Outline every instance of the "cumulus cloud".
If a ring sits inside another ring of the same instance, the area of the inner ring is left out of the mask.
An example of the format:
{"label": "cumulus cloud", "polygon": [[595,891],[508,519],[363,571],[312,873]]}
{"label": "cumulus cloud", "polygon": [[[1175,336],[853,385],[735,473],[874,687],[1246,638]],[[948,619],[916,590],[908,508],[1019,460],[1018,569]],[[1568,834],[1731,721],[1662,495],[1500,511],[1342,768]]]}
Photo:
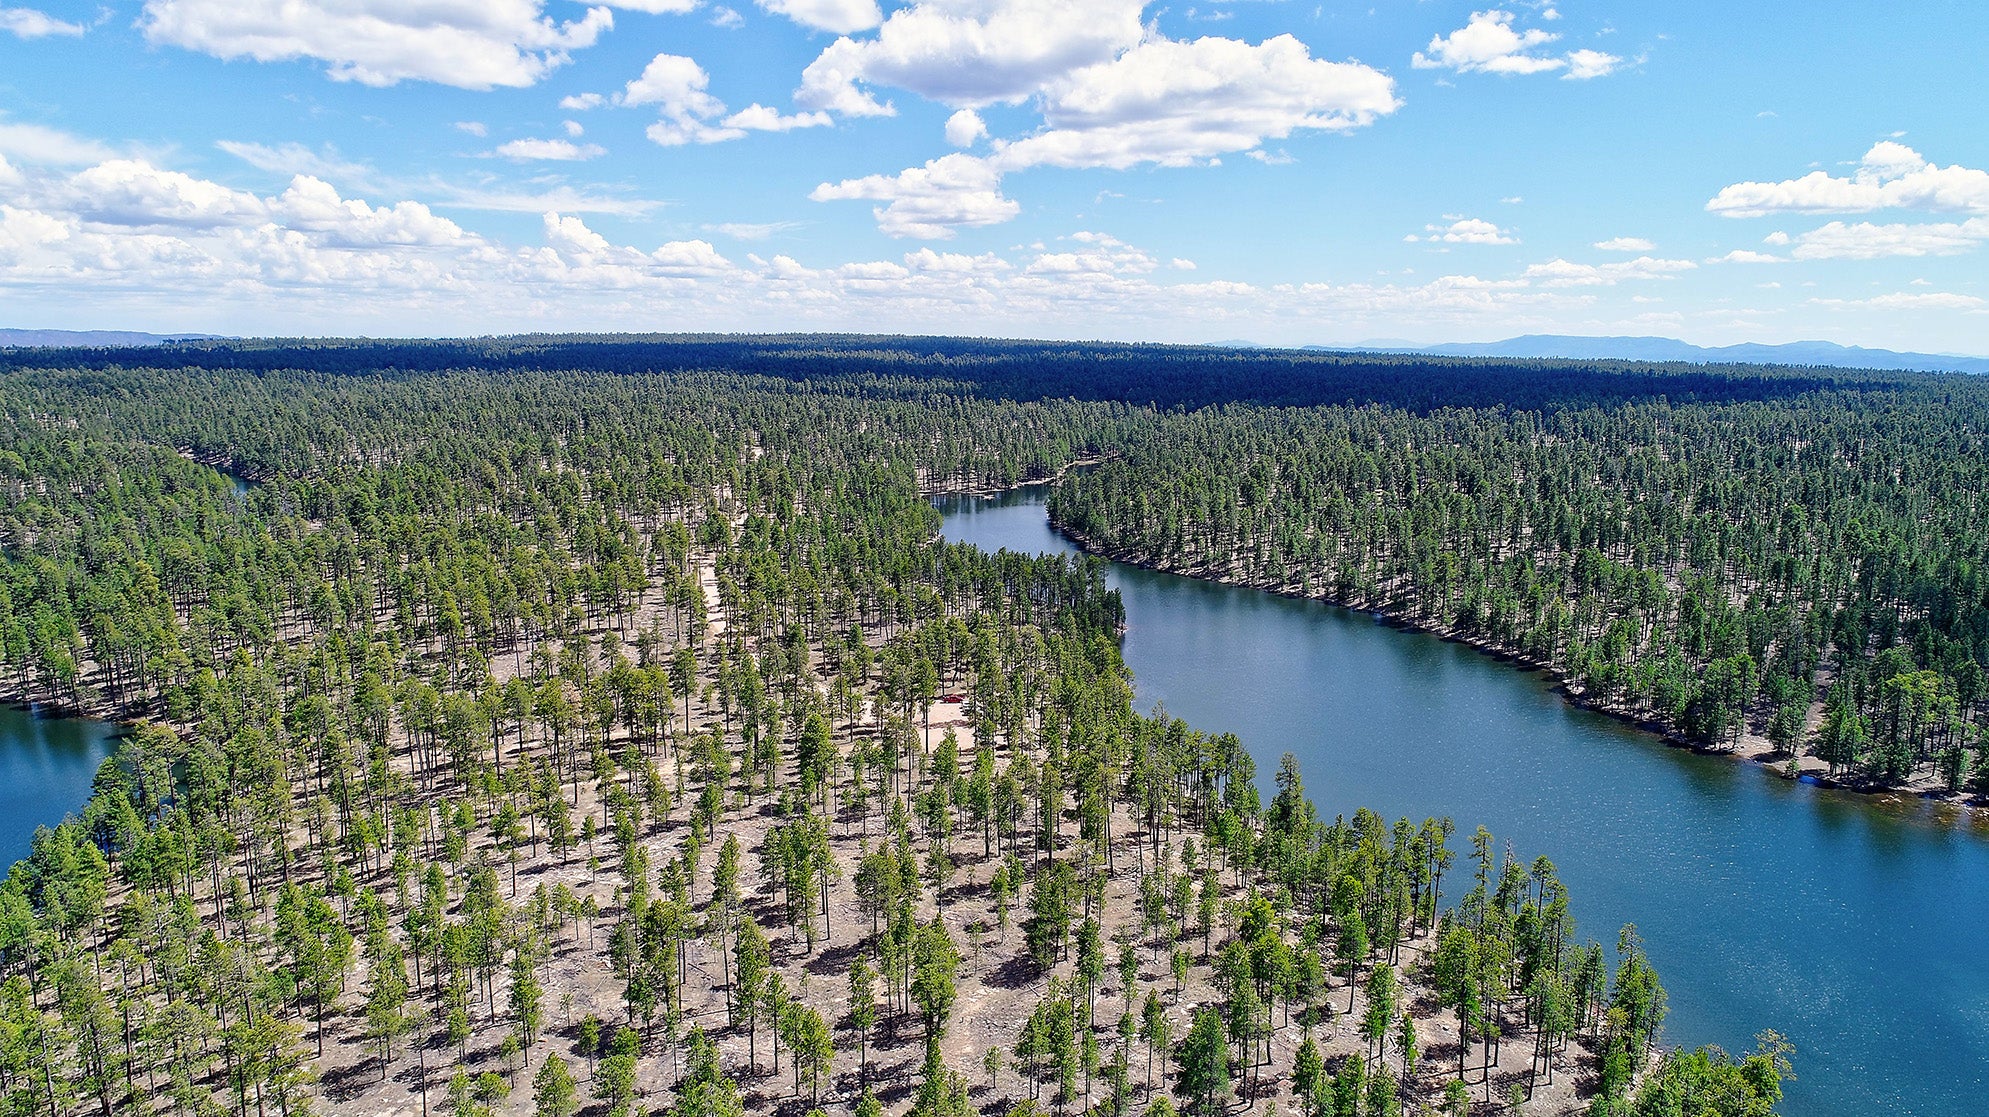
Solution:
{"label": "cumulus cloud", "polygon": [[647,133],[653,141],[664,146],[719,142],[744,136],[744,131],[714,123],[725,111],[724,103],[708,92],[709,74],[690,57],[659,53],[647,64],[642,74],[628,83],[617,102],[629,107],[656,105],[662,119],[650,126]]}
{"label": "cumulus cloud", "polygon": [[1771,234],[1769,244],[1788,246],[1796,259],[1873,259],[1889,257],[1919,257],[1963,254],[1989,242],[1989,217],[1975,217],[1959,223],[1889,224],[1833,222],[1793,238],[1784,233]]}
{"label": "cumulus cloud", "polygon": [[85,219],[103,224],[133,226],[182,226],[190,228],[211,228],[258,223],[267,217],[267,206],[257,196],[175,171],[163,170],[141,160],[117,159],[87,169],[72,177],[66,190],[72,209]]}
{"label": "cumulus cloud", "polygon": [[8,205],[0,204],[0,260],[19,260],[29,251],[66,239],[71,235],[68,226],[60,219],[39,211],[18,209]]}
{"label": "cumulus cloud", "polygon": [[[295,174],[281,192],[265,196],[138,159],[107,159],[82,171],[1,161],[0,286],[12,306],[40,311],[87,293],[93,307],[146,307],[196,323],[219,321],[231,305],[241,321],[280,321],[290,328],[432,332],[438,328],[610,328],[636,319],[668,328],[896,328],[958,331],[961,321],[999,332],[1206,336],[1213,323],[1235,320],[1220,336],[1329,318],[1349,330],[1379,333],[1398,320],[1480,328],[1534,326],[1596,298],[1586,290],[1559,290],[1553,281],[1576,278],[1555,269],[1503,279],[1452,275],[1424,283],[1252,284],[1193,270],[1192,264],[1097,231],[1083,231],[1012,252],[971,254],[921,247],[894,257],[799,261],[787,255],[733,259],[699,238],[638,247],[593,228],[581,212],[549,206],[540,211],[538,231],[510,244],[480,238],[430,208],[439,198],[356,192],[315,175]],[[978,193],[996,221],[1010,206],[987,159],[961,153],[908,173],[850,185],[845,192],[867,198],[900,227],[919,224],[922,206],[957,220],[963,195]],[[341,162],[331,150],[236,145],[236,154],[265,163]],[[785,224],[714,226],[712,232],[743,239],[771,235]]]}
{"label": "cumulus cloud", "polygon": [[421,202],[403,201],[391,206],[375,207],[362,200],[342,198],[331,184],[300,174],[282,196],[269,200],[269,214],[291,229],[324,234],[324,244],[342,247],[424,246],[428,247],[461,246],[477,243],[477,239],[446,218],[435,215]]}
{"label": "cumulus cloud", "polygon": [[1536,53],[1542,48],[1558,40],[1557,34],[1537,29],[1522,31],[1514,29],[1514,13],[1500,10],[1472,12],[1466,26],[1446,36],[1439,35],[1432,38],[1425,52],[1416,52],[1411,64],[1418,69],[1446,68],[1462,72],[1483,72],[1507,74],[1527,74],[1559,69],[1567,65],[1563,60]]}
{"label": "cumulus cloud", "polygon": [[482,0],[470,5],[457,0],[147,0],[139,24],[148,40],[230,59],[249,58],[264,62],[312,59],[326,63],[330,78],[380,87],[414,79],[475,90],[530,86],[570,58],[571,51],[591,46],[614,22],[608,7],[590,7],[577,19],[558,22],[544,14],[544,0]]}
{"label": "cumulus cloud", "polygon": [[602,106],[607,103],[607,99],[604,95],[594,92],[584,92],[563,97],[560,101],[559,106],[562,110],[572,112],[585,111]]}
{"label": "cumulus cloud", "polygon": [[834,122],[828,114],[820,111],[791,114],[783,114],[772,108],[755,103],[725,118],[723,125],[728,128],[750,131],[784,132],[799,129],[829,126]]}
{"label": "cumulus cloud", "polygon": [[578,145],[566,139],[521,138],[499,145],[492,154],[517,161],[582,161],[595,158],[605,153],[606,149],[596,144]]}
{"label": "cumulus cloud", "polygon": [[1491,222],[1473,218],[1447,218],[1449,225],[1430,224],[1425,227],[1426,235],[1409,235],[1404,240],[1409,243],[1428,243],[1482,245],[1514,245],[1520,241],[1509,231]]}
{"label": "cumulus cloud", "polygon": [[1601,251],[1647,253],[1655,250],[1655,245],[1647,239],[1635,237],[1617,237],[1595,243],[1593,247]]}
{"label": "cumulus cloud", "polygon": [[872,210],[881,230],[892,237],[950,239],[958,228],[986,226],[1010,220],[1020,212],[1019,204],[1001,194],[1001,174],[985,160],[955,153],[893,175],[874,175],[816,187],[809,197],[818,202],[841,200],[871,200],[883,203]]}
{"label": "cumulus cloud", "polygon": [[601,0],[602,3],[615,8],[649,14],[683,14],[693,11],[699,6],[700,0]]}
{"label": "cumulus cloud", "polygon": [[887,85],[959,108],[1019,102],[1051,81],[1078,68],[1110,60],[1141,41],[1143,0],[924,0],[893,11],[870,39],[839,38],[805,69],[796,99],[802,106],[852,116],[890,115],[896,110],[869,91]]}
{"label": "cumulus cloud", "polygon": [[1300,130],[1345,131],[1369,124],[1399,107],[1390,77],[1362,64],[1312,58],[1308,46],[1288,34],[1257,44],[1215,37],[1186,41],[1153,38],[1108,62],[1081,68],[1048,85],[1043,96],[1044,132],[1001,146],[997,158],[1007,170],[1040,165],[1125,168],[1146,162],[1176,167],[1255,148],[1268,140],[1281,140]]}
{"label": "cumulus cloud", "polygon": [[709,74],[691,58],[664,53],[655,56],[639,77],[629,82],[616,101],[625,107],[656,106],[661,118],[647,129],[648,138],[662,146],[675,146],[692,143],[709,144],[738,139],[753,131],[783,132],[796,129],[827,126],[834,122],[828,114],[818,111],[788,115],[757,103],[729,115],[723,102],[708,92]]}
{"label": "cumulus cloud", "polygon": [[[1559,72],[1567,80],[1590,80],[1612,74],[1623,60],[1618,56],[1591,49],[1578,49],[1562,55],[1547,50],[1562,36],[1537,28],[1522,30],[1515,26],[1516,16],[1510,11],[1494,9],[1472,12],[1465,26],[1448,35],[1433,36],[1425,52],[1416,52],[1411,59],[1414,68],[1513,75]],[[1542,18],[1559,18],[1550,8]]]}
{"label": "cumulus cloud", "polygon": [[989,133],[981,116],[972,109],[960,109],[951,115],[945,125],[944,131],[947,141],[955,147],[969,148]]}
{"label": "cumulus cloud", "polygon": [[757,5],[767,11],[786,16],[798,24],[817,30],[843,35],[875,28],[882,22],[882,13],[875,0],[756,0]]}
{"label": "cumulus cloud", "polygon": [[735,266],[708,242],[700,240],[668,242],[649,252],[613,244],[576,217],[547,212],[543,217],[546,241],[554,256],[540,260],[553,264],[552,274],[563,280],[588,285],[635,286],[646,280],[691,280],[721,277],[732,271]]}
{"label": "cumulus cloud", "polygon": [[1706,262],[1713,264],[1724,263],[1745,264],[1773,264],[1787,262],[1786,258],[1767,253],[1743,249],[1732,251],[1723,256],[1710,259]]}
{"label": "cumulus cloud", "polygon": [[1567,54],[1568,71],[1563,75],[1563,80],[1590,80],[1613,74],[1623,60],[1618,56],[1590,49],[1578,49]]}
{"label": "cumulus cloud", "polygon": [[1232,153],[1250,151],[1300,130],[1343,131],[1365,125],[1397,108],[1392,79],[1365,65],[1314,59],[1305,45],[1287,34],[1256,45],[1222,37],[1183,41],[1152,38],[1109,61],[1079,68],[1046,84],[1040,95],[1045,128],[1015,141],[998,141],[986,156],[951,155],[894,176],[874,176],[821,186],[810,196],[819,201],[860,197],[891,202],[877,210],[881,228],[895,236],[945,237],[958,227],[992,224],[1013,217],[1020,208],[1001,194],[1002,175],[1038,166],[1124,169],[1139,165],[1189,166]]}
{"label": "cumulus cloud", "polygon": [[1854,300],[1836,299],[1812,299],[1811,305],[1835,309],[1906,310],[1955,310],[1975,312],[1989,312],[1989,301],[1977,296],[1948,292],[1901,292]]}
{"label": "cumulus cloud", "polygon": [[1873,145],[1850,176],[1836,176],[1820,170],[1796,179],[1773,182],[1743,182],[1725,187],[1705,206],[1710,213],[1733,218],[1749,218],[1783,214],[1864,213],[1887,209],[1903,209],[1942,213],[1989,214],[1989,172],[1955,165],[1939,167],[1908,146],[1889,140]]}
{"label": "cumulus cloud", "polygon": [[12,123],[0,118],[0,155],[21,163],[66,166],[80,165],[113,158],[114,152],[104,144],[40,125]]}
{"label": "cumulus cloud", "polygon": [[1041,253],[1025,267],[1026,274],[1041,275],[1108,277],[1145,275],[1156,271],[1160,265],[1156,257],[1111,235],[1088,231],[1081,231],[1064,238],[1077,247],[1070,251]]}
{"label": "cumulus cloud", "polygon": [[81,36],[87,29],[82,25],[57,19],[35,9],[0,7],[0,30],[21,39],[28,40],[52,36]]}
{"label": "cumulus cloud", "polygon": [[1695,269],[1697,265],[1691,261],[1641,256],[1633,260],[1600,265],[1580,264],[1560,258],[1528,267],[1522,277],[1550,288],[1613,286],[1621,282],[1667,278],[1678,273]]}

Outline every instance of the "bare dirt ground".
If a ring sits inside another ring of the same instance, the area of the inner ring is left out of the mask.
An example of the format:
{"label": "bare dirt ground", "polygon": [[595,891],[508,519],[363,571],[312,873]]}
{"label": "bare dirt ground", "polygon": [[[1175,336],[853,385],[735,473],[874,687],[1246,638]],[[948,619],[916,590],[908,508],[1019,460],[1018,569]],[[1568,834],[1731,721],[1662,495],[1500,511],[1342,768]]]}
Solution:
{"label": "bare dirt ground", "polygon": [[[614,1027],[626,1021],[620,983],[611,973],[605,947],[621,908],[606,838],[560,862],[544,847],[518,867],[513,903],[525,903],[535,887],[562,884],[601,907],[592,925],[570,924],[556,936],[540,978],[545,983],[546,1029],[527,1066],[506,1068],[498,1044],[511,1030],[503,975],[492,990],[493,1013],[478,998],[466,1057],[447,1045],[435,1023],[422,1031],[419,1051],[403,1043],[388,1067],[365,1037],[358,996],[365,981],[362,963],[350,980],[344,1010],[326,1022],[326,1054],[318,1063],[326,1112],[335,1117],[421,1114],[437,1110],[455,1066],[509,1074],[514,1089],[499,1113],[529,1114],[531,1076],[549,1053],[563,1055],[579,1079],[583,1101],[599,1113],[587,1060],[574,1053],[580,1020],[592,1014]],[[982,1064],[990,1047],[1011,1048],[1052,976],[1071,976],[1071,960],[1041,973],[1026,959],[1018,905],[1005,932],[998,930],[988,882],[1000,858],[985,856],[980,835],[964,824],[949,843],[958,868],[940,906],[927,897],[920,916],[939,913],[963,954],[958,1000],[941,1046],[947,1063],[971,1082],[973,1103],[992,1117],[1029,1093],[1010,1056],[992,1084]],[[868,930],[855,893],[854,872],[865,841],[883,834],[885,803],[874,796],[867,812],[840,810],[830,840],[842,874],[828,890],[829,931],[811,953],[800,931],[783,925],[779,898],[760,883],[757,854],[776,819],[771,797],[736,790],[720,833],[736,835],[747,852],[741,875],[744,901],[773,941],[775,963],[791,993],[820,1012],[836,1031],[835,1071],[818,1103],[831,1114],[849,1109],[859,1093],[858,1037],[848,1021],[847,972]],[[748,1113],[799,1116],[815,1106],[805,1087],[797,1088],[786,1051],[775,1074],[771,1029],[762,1021],[755,1038],[727,1021],[724,959],[714,938],[701,938],[688,946],[681,1021],[713,1036],[728,1071],[740,1082]],[[1140,977],[1130,1002],[1113,969],[1093,998],[1101,1052],[1114,1050],[1120,1011],[1158,989],[1176,1039],[1185,1034],[1195,1007],[1219,1001],[1198,935],[1183,938],[1196,962],[1177,993],[1167,960],[1174,943],[1142,941]],[[1459,1076],[1455,1021],[1416,977],[1425,941],[1406,944],[1400,962],[1423,1050],[1418,1073],[1404,1096],[1406,1113],[1434,1107],[1446,1082]],[[908,1112],[920,1079],[925,1047],[917,1019],[883,1008],[868,1050],[868,1083],[889,1114]],[[1236,1112],[1295,1113],[1288,1075],[1303,1034],[1295,1022],[1279,1019],[1266,1064],[1238,1075]],[[1465,1055],[1476,1112],[1503,1112],[1510,1087],[1527,1081],[1532,1042],[1521,1021],[1508,1018],[1498,1060],[1485,1082],[1479,1042]],[[1107,886],[1102,924],[1106,935],[1137,919],[1140,862],[1152,838],[1121,810],[1113,821],[1115,873]],[[1312,1032],[1330,1068],[1366,1053],[1344,978],[1334,978],[1323,997],[1335,1014]],[[1543,1072],[1525,1114],[1579,1113],[1575,1089],[1590,1074],[1590,1054],[1576,1044],[1555,1059],[1551,1084]],[[652,1112],[668,1102],[681,1057],[652,1037],[638,1065],[639,1112]],[[673,811],[641,837],[654,867],[683,850],[692,798],[679,791]],[[939,703],[922,733],[929,748],[951,731],[970,755],[975,728],[961,705]],[[1127,1055],[1136,1108],[1145,1110],[1147,1051],[1136,1039]],[[699,571],[714,634],[725,625],[714,575],[706,561]],[[714,853],[707,848],[691,896],[700,907],[709,897]],[[713,727],[718,713],[697,702],[690,717],[697,732]],[[579,809],[603,820],[592,785],[582,780]],[[1165,1053],[1155,1058],[1155,1088],[1165,1091]],[[1091,1102],[1105,1096],[1101,1079],[1091,1083]],[[659,615],[660,605],[644,601],[638,614]],[[507,889],[512,876],[492,852]],[[1230,902],[1248,894],[1232,887]]]}

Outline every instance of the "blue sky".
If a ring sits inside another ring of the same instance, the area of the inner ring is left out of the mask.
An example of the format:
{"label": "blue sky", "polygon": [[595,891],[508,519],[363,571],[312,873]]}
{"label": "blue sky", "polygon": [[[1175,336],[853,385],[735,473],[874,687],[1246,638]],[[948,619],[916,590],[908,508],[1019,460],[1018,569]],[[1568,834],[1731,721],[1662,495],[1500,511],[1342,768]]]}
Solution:
{"label": "blue sky", "polygon": [[1954,2],[1759,4],[1530,3],[1057,0],[172,0],[0,0],[0,325],[302,334],[474,334],[540,330],[849,330],[1298,344],[1491,339],[1530,332],[1663,334],[1704,344],[1809,339],[1930,351],[1989,354],[1989,95],[1978,53],[1989,37],[1989,4]]}

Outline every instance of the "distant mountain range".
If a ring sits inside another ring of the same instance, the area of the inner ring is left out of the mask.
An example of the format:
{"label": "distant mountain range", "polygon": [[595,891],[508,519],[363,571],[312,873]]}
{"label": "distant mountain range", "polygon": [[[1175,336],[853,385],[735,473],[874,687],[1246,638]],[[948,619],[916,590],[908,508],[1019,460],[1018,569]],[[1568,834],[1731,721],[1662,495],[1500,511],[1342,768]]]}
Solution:
{"label": "distant mountain range", "polygon": [[1494,342],[1421,346],[1387,341],[1355,346],[1305,346],[1306,350],[1336,352],[1388,352],[1467,357],[1609,359],[1658,362],[1739,363],[1867,369],[1938,371],[1989,374],[1989,358],[1900,352],[1809,341],[1776,345],[1747,344],[1710,348],[1662,337],[1588,337],[1553,335],[1530,335]]}
{"label": "distant mountain range", "polygon": [[161,335],[128,331],[77,331],[0,328],[0,347],[132,347],[157,345],[175,341],[215,339],[218,335],[192,334]]}
{"label": "distant mountain range", "polygon": [[[1510,358],[1548,358],[1700,363],[1730,363],[1989,374],[1989,358],[1891,351],[1811,341],[1774,345],[1746,344],[1709,348],[1663,337],[1591,337],[1560,335],[1527,335],[1494,342],[1418,346],[1408,341],[1388,339],[1347,346],[1309,345],[1301,349],[1316,352],[1399,353],[1461,357]],[[195,340],[220,340],[222,335],[196,334],[158,334],[130,331],[76,331],[0,328],[0,347],[140,347]],[[1215,347],[1253,349],[1276,348],[1241,339],[1212,342]]]}

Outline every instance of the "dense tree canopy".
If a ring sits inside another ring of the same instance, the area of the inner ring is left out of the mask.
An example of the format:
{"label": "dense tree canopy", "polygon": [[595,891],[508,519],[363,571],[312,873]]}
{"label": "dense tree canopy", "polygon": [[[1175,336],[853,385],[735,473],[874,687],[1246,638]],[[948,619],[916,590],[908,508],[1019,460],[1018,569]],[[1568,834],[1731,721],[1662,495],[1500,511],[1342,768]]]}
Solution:
{"label": "dense tree canopy", "polygon": [[[1843,540],[1963,535],[1974,507],[1916,505],[1904,478],[1930,468],[1854,404],[1894,395],[1939,417],[1924,385],[1805,375],[1552,366],[1530,387],[1485,367],[1186,350],[861,339],[216,344],[119,353],[8,353],[0,388],[0,687],[138,722],[74,819],[43,831],[0,886],[0,1110],[24,1114],[373,1111],[421,1102],[453,1113],[602,1111],[737,1114],[776,1102],[964,1116],[973,1103],[961,1066],[1012,1067],[1016,1108],[1214,1111],[1281,1091],[1329,1117],[1389,1114],[1463,1090],[1547,1089],[1614,1111],[1753,1114],[1773,1104],[1786,1050],[1735,1062],[1713,1051],[1649,1060],[1661,1041],[1665,994],[1630,930],[1611,953],[1581,939],[1551,861],[1522,861],[1480,830],[1460,868],[1450,822],[1320,812],[1287,757],[1266,804],[1246,742],[1136,710],[1117,642],[1124,612],[1097,559],[988,554],[941,540],[930,494],[1047,477],[1083,458],[1108,459],[1059,490],[1058,515],[1117,549],[1234,560],[1229,577],[1346,568],[1349,593],[1399,586],[1432,561],[1450,570],[1444,614],[1539,629],[1527,607],[1554,594],[1545,521],[1583,574],[1558,629],[1570,657],[1633,616],[1621,679],[1666,654],[1733,663],[1734,708],[1849,637],[1794,637],[1798,586],[1837,594],[1826,628],[1882,588],[1896,616],[1864,616],[1881,651],[1842,662],[1844,733],[1884,738],[1868,703],[1895,701],[1909,736],[1972,710],[1974,691],[1940,704],[1959,661],[1928,658],[1926,632],[1964,633],[1965,593],[1936,619],[1922,583],[1840,562]],[[1798,567],[1737,604],[1676,565],[1715,559],[1727,579],[1794,538],[1739,474],[1715,473],[1681,516],[1650,512],[1689,480],[1670,465],[1721,429],[1700,407],[1760,414],[1727,452],[1769,439],[1783,408],[1804,407],[1843,430],[1810,439],[1878,472],[1843,496],[1866,534],[1811,525]],[[1541,412],[1428,410],[1430,392],[1494,393],[1503,381]],[[1370,401],[1298,412],[1199,405],[1232,388],[1241,396]],[[1560,502],[1589,467],[1610,469],[1619,505]],[[961,1019],[989,995],[1019,997],[1008,1031]],[[1647,421],[1688,431],[1641,458],[1625,451]],[[1718,401],[1680,406],[1650,399],[1665,384]]]}

